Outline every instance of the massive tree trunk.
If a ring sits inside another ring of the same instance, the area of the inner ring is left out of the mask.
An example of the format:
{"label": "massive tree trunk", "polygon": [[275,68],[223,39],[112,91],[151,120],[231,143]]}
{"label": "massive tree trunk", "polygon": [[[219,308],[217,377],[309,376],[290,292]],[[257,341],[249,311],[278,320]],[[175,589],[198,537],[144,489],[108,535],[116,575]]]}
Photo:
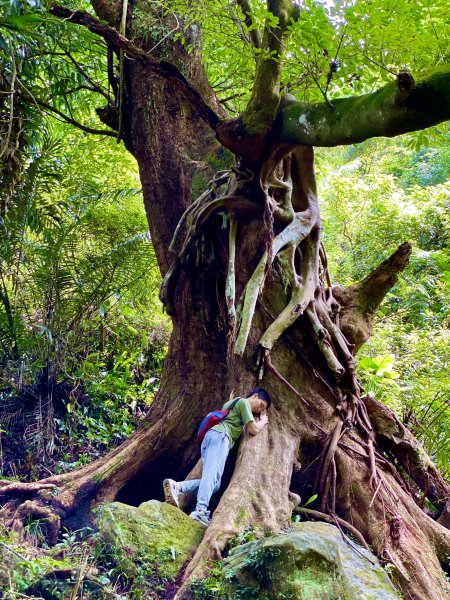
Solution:
{"label": "massive tree trunk", "polygon": [[[200,60],[199,41],[191,31],[194,52],[189,54],[180,43],[163,44],[148,58],[145,38],[134,35],[136,47],[113,33],[121,18],[111,2],[93,2],[99,17],[111,24],[96,23],[88,16],[55,8],[54,12],[99,32],[116,50],[123,47],[134,60],[126,61],[120,120],[108,110],[99,112],[107,123],[121,122],[121,135],[138,162],[151,234],[164,282],[161,295],[174,324],[160,389],[145,422],[129,440],[104,458],[75,472],[29,484],[4,483],[1,491],[16,525],[30,513],[47,520],[48,541],[55,542],[61,524],[75,524],[88,518],[90,509],[99,503],[117,499],[134,504],[150,498],[162,498],[162,478],[184,479],[199,458],[194,432],[201,417],[233,394],[243,393],[259,383],[274,397],[269,426],[255,438],[243,437],[234,470],[196,555],[188,566],[178,597],[189,597],[189,581],[204,575],[208,560],[221,554],[231,536],[247,527],[276,532],[288,522],[301,496],[319,495],[316,514],[325,513],[356,529],[381,558],[393,564],[398,584],[408,598],[444,600],[448,592],[441,566],[450,542],[449,532],[421,509],[425,496],[434,504],[436,516],[445,511],[450,489],[393,414],[370,396],[364,396],[355,377],[354,353],[369,335],[375,310],[406,264],[411,249],[407,243],[358,285],[347,289],[333,288],[321,239],[321,223],[316,191],[312,145],[321,142],[320,130],[308,140],[286,126],[302,107],[288,98],[278,111],[276,77],[266,76],[264,60],[259,66],[260,81],[273,88],[265,104],[260,100],[265,91],[256,87],[246,115],[235,121],[224,120],[215,128],[220,141],[241,159],[236,168],[230,171],[230,160],[214,138],[214,127],[223,115],[208,84]],[[387,101],[385,92],[381,109],[388,110],[393,101],[399,122],[405,97]],[[359,140],[345,123],[345,136],[335,135],[334,144]],[[136,2],[128,13],[128,30],[133,30],[133,9],[151,10],[145,2]],[[393,129],[365,131],[364,136],[397,133]],[[222,161],[224,169],[217,176],[211,165]],[[194,203],[197,190],[209,190]],[[159,61],[170,52],[172,64]],[[268,125],[256,128],[262,114]],[[267,45],[283,39],[283,30]],[[412,128],[409,119],[401,131]]]}

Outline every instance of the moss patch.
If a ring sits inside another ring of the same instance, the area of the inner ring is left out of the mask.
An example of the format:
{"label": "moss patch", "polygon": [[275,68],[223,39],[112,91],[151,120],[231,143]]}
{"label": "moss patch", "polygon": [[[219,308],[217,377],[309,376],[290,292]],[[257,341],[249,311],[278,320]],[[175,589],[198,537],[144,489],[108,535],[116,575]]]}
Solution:
{"label": "moss patch", "polygon": [[192,520],[180,510],[165,503],[152,500],[142,504],[137,508],[117,502],[103,506],[97,511],[96,524],[99,530],[100,538],[106,545],[114,556],[114,561],[120,566],[120,570],[127,578],[151,581],[153,587],[162,587],[169,581],[173,581],[186,560],[190,558],[199,544],[205,532],[204,526]]}

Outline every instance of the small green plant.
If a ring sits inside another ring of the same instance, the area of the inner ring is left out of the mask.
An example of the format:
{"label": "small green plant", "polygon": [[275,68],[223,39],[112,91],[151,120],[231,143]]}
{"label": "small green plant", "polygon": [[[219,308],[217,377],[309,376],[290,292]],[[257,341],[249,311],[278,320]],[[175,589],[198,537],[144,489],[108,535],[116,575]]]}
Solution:
{"label": "small green plant", "polygon": [[228,551],[230,551],[234,548],[242,545],[248,542],[255,541],[257,538],[255,531],[250,528],[248,528],[243,531],[238,533],[229,540],[227,547]]}
{"label": "small green plant", "polygon": [[269,571],[272,564],[276,558],[281,552],[279,548],[269,547],[266,548],[262,547],[250,554],[245,563],[246,569],[253,575],[263,588],[270,585]]}
{"label": "small green plant", "polygon": [[23,541],[15,532],[0,531],[0,561],[8,570],[8,583],[2,579],[0,583],[0,597],[15,599],[24,597],[33,587],[38,585],[39,581],[55,571],[76,569],[79,561],[72,556],[57,556],[55,549],[50,550],[38,548],[33,536],[43,536],[45,527],[41,519],[34,519],[30,517],[24,525],[25,533]]}
{"label": "small green plant", "polygon": [[[116,589],[120,589],[126,598],[137,600],[157,599],[169,583],[173,582],[173,573],[167,566],[178,556],[179,552],[174,548],[160,549],[157,553],[155,560],[149,561],[148,555],[144,552],[133,553],[130,548],[130,553],[125,553],[123,548],[113,545],[97,547],[97,565],[105,578],[113,584]],[[130,572],[130,556],[132,556],[133,568]]]}
{"label": "small green plant", "polygon": [[318,498],[318,494],[314,494],[309,498],[303,506],[305,507],[312,503]]}
{"label": "small green plant", "polygon": [[196,580],[191,583],[191,589],[195,600],[225,600],[227,597],[224,583],[225,575],[222,561],[214,561],[206,578],[201,580]]}
{"label": "small green plant", "polygon": [[32,546],[41,546],[45,545],[46,535],[46,530],[45,519],[35,518],[31,515],[27,515],[25,518],[23,531],[25,540]]}

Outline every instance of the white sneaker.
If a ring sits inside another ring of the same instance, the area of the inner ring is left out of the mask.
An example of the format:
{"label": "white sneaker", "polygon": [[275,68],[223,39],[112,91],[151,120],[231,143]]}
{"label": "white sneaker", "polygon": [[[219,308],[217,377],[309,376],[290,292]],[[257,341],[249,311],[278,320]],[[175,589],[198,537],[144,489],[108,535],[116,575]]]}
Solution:
{"label": "white sneaker", "polygon": [[207,527],[210,523],[210,519],[209,514],[205,511],[200,511],[195,510],[188,516],[193,519],[199,522]]}
{"label": "white sneaker", "polygon": [[172,479],[165,479],[163,482],[163,488],[166,502],[173,506],[179,507],[179,498],[181,494],[180,484]]}

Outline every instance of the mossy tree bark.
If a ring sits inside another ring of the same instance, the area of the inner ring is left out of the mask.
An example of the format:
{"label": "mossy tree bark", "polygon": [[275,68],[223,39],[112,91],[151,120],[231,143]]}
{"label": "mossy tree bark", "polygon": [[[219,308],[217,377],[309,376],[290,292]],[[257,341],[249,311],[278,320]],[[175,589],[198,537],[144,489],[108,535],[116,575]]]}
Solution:
{"label": "mossy tree bark", "polygon": [[[450,117],[450,108],[443,99],[435,110],[435,91],[448,85],[449,75],[444,70],[422,77],[418,83],[404,75],[375,94],[321,105],[309,105],[278,96],[283,41],[290,18],[297,18],[290,1],[270,1],[271,11],[279,16],[278,30],[253,36],[257,43],[279,55],[277,60],[260,58],[253,96],[246,111],[238,119],[228,120],[208,84],[201,62],[199,33],[187,32],[194,51],[188,54],[182,44],[164,42],[151,54],[136,13],[164,25],[173,17],[152,13],[152,3],[138,0],[128,9],[127,30],[133,33],[133,43],[119,33],[121,14],[115,1],[92,1],[100,21],[87,14],[53,6],[52,13],[85,26],[102,36],[117,53],[121,48],[131,60],[124,60],[122,105],[99,110],[100,117],[112,127],[121,123],[120,136],[138,161],[150,230],[164,281],[160,294],[173,321],[173,331],[159,393],[144,424],[129,440],[102,459],[78,471],[29,484],[2,483],[1,493],[8,502],[3,512],[13,516],[17,525],[29,513],[47,520],[49,541],[56,540],[61,523],[80,522],[97,503],[119,499],[136,504],[151,497],[160,497],[163,477],[184,478],[199,457],[194,432],[201,417],[231,394],[246,391],[260,382],[274,398],[269,427],[257,436],[242,439],[233,474],[202,543],[187,569],[178,598],[189,597],[189,581],[203,576],[209,559],[223,552],[230,537],[248,527],[276,532],[286,524],[298,503],[298,494],[319,493],[318,511],[354,526],[380,557],[394,564],[398,584],[408,598],[446,598],[448,591],[440,564],[450,544],[450,532],[421,509],[425,496],[436,506],[435,518],[446,510],[450,490],[406,429],[375,398],[363,396],[355,375],[355,351],[369,337],[375,310],[406,264],[411,250],[406,243],[358,285],[345,289],[333,287],[321,238],[321,222],[315,182],[313,145],[335,145],[422,128]],[[239,165],[232,170],[223,146],[236,155]],[[214,173],[220,160],[224,169]]]}

